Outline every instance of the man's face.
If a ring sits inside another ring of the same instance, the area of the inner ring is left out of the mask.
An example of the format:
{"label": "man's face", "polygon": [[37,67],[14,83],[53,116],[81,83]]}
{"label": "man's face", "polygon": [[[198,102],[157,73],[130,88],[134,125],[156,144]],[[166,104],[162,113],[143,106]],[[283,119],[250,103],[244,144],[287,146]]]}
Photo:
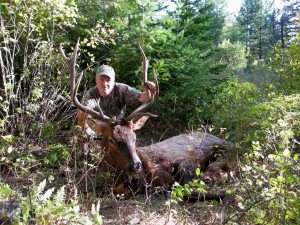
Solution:
{"label": "man's face", "polygon": [[100,96],[104,96],[102,97],[109,95],[112,91],[114,87],[115,81],[116,80],[112,79],[106,75],[96,76],[96,82],[97,86]]}

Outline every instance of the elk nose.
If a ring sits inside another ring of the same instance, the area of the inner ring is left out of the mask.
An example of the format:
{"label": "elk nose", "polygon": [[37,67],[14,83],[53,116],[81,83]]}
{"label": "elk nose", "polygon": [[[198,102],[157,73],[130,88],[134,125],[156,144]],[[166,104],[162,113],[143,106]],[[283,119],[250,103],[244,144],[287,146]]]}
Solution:
{"label": "elk nose", "polygon": [[140,162],[136,162],[132,164],[131,168],[133,172],[140,172],[142,168],[142,163]]}

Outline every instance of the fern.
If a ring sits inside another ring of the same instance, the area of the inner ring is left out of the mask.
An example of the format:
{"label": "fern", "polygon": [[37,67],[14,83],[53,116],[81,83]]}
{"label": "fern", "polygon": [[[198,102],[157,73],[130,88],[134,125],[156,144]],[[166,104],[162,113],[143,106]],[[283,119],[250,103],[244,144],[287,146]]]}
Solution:
{"label": "fern", "polygon": [[65,195],[66,197],[65,192],[65,186],[61,186],[63,187],[59,187],[61,188],[59,189],[54,197],[55,206],[56,204],[57,206],[63,204],[65,200]]}
{"label": "fern", "polygon": [[97,204],[92,204],[91,213],[93,216],[94,222],[97,224],[102,224],[103,222],[102,217],[99,213],[100,209],[100,201],[98,201]]}
{"label": "fern", "polygon": [[37,187],[36,191],[36,195],[39,196],[40,196],[45,189],[46,185],[46,179],[44,179]]}
{"label": "fern", "polygon": [[46,201],[50,199],[55,189],[54,187],[49,189],[42,195],[40,200],[42,201]]}

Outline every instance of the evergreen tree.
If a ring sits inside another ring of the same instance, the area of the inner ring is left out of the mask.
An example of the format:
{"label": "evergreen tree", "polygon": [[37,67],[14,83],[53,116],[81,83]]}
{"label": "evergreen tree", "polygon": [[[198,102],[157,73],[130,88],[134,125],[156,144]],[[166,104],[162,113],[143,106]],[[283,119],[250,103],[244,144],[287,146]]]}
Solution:
{"label": "evergreen tree", "polygon": [[289,43],[290,41],[294,40],[299,30],[299,18],[298,16],[300,12],[300,1],[296,0],[283,0],[285,4],[284,9],[283,7],[282,15],[280,20],[281,28],[281,37],[282,47],[285,48],[285,43]]}
{"label": "evergreen tree", "polygon": [[280,18],[280,10],[278,9],[273,9],[273,11],[269,14],[268,15],[269,30],[271,38],[270,40],[270,44],[273,46],[275,44],[281,39],[280,36],[280,21],[277,19]]}
{"label": "evergreen tree", "polygon": [[244,0],[238,15],[237,20],[244,34],[245,39],[247,48],[247,52],[251,54],[255,58],[262,59],[266,52],[270,47],[270,43],[271,35],[267,18],[267,12],[270,8],[263,4],[262,0]]}

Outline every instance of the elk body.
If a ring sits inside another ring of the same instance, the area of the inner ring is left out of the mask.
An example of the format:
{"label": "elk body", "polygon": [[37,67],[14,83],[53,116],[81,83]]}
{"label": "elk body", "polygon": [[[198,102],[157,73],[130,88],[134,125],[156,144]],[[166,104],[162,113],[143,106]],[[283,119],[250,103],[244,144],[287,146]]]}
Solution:
{"label": "elk body", "polygon": [[[195,135],[192,142],[189,136],[178,141],[179,145],[184,146],[180,148],[171,146],[164,148],[162,144],[136,149],[136,137],[135,130],[140,129],[149,117],[156,117],[152,113],[145,112],[154,101],[156,96],[153,96],[149,90],[145,87],[148,94],[148,99],[139,107],[135,110],[126,118],[110,118],[104,115],[98,101],[98,110],[96,111],[80,103],[77,98],[77,91],[82,75],[78,78],[78,82],[75,81],[76,73],[75,67],[77,54],[79,46],[79,39],[73,53],[68,59],[60,46],[60,52],[70,71],[71,93],[71,97],[73,102],[76,107],[92,116],[86,120],[89,126],[97,133],[102,134],[103,137],[101,145],[103,154],[103,158],[101,164],[102,173],[113,171],[118,175],[115,180],[114,185],[114,193],[129,195],[137,190],[142,189],[147,186],[163,186],[167,188],[171,187],[175,182],[183,183],[193,178],[196,167],[204,168],[209,162],[215,158],[215,154],[221,149],[228,149],[229,143],[215,137],[207,135],[202,137]],[[144,84],[147,84],[147,79],[148,61],[141,47],[140,47],[143,57],[144,79]],[[143,187],[132,187],[133,183],[138,186],[145,186]]]}

